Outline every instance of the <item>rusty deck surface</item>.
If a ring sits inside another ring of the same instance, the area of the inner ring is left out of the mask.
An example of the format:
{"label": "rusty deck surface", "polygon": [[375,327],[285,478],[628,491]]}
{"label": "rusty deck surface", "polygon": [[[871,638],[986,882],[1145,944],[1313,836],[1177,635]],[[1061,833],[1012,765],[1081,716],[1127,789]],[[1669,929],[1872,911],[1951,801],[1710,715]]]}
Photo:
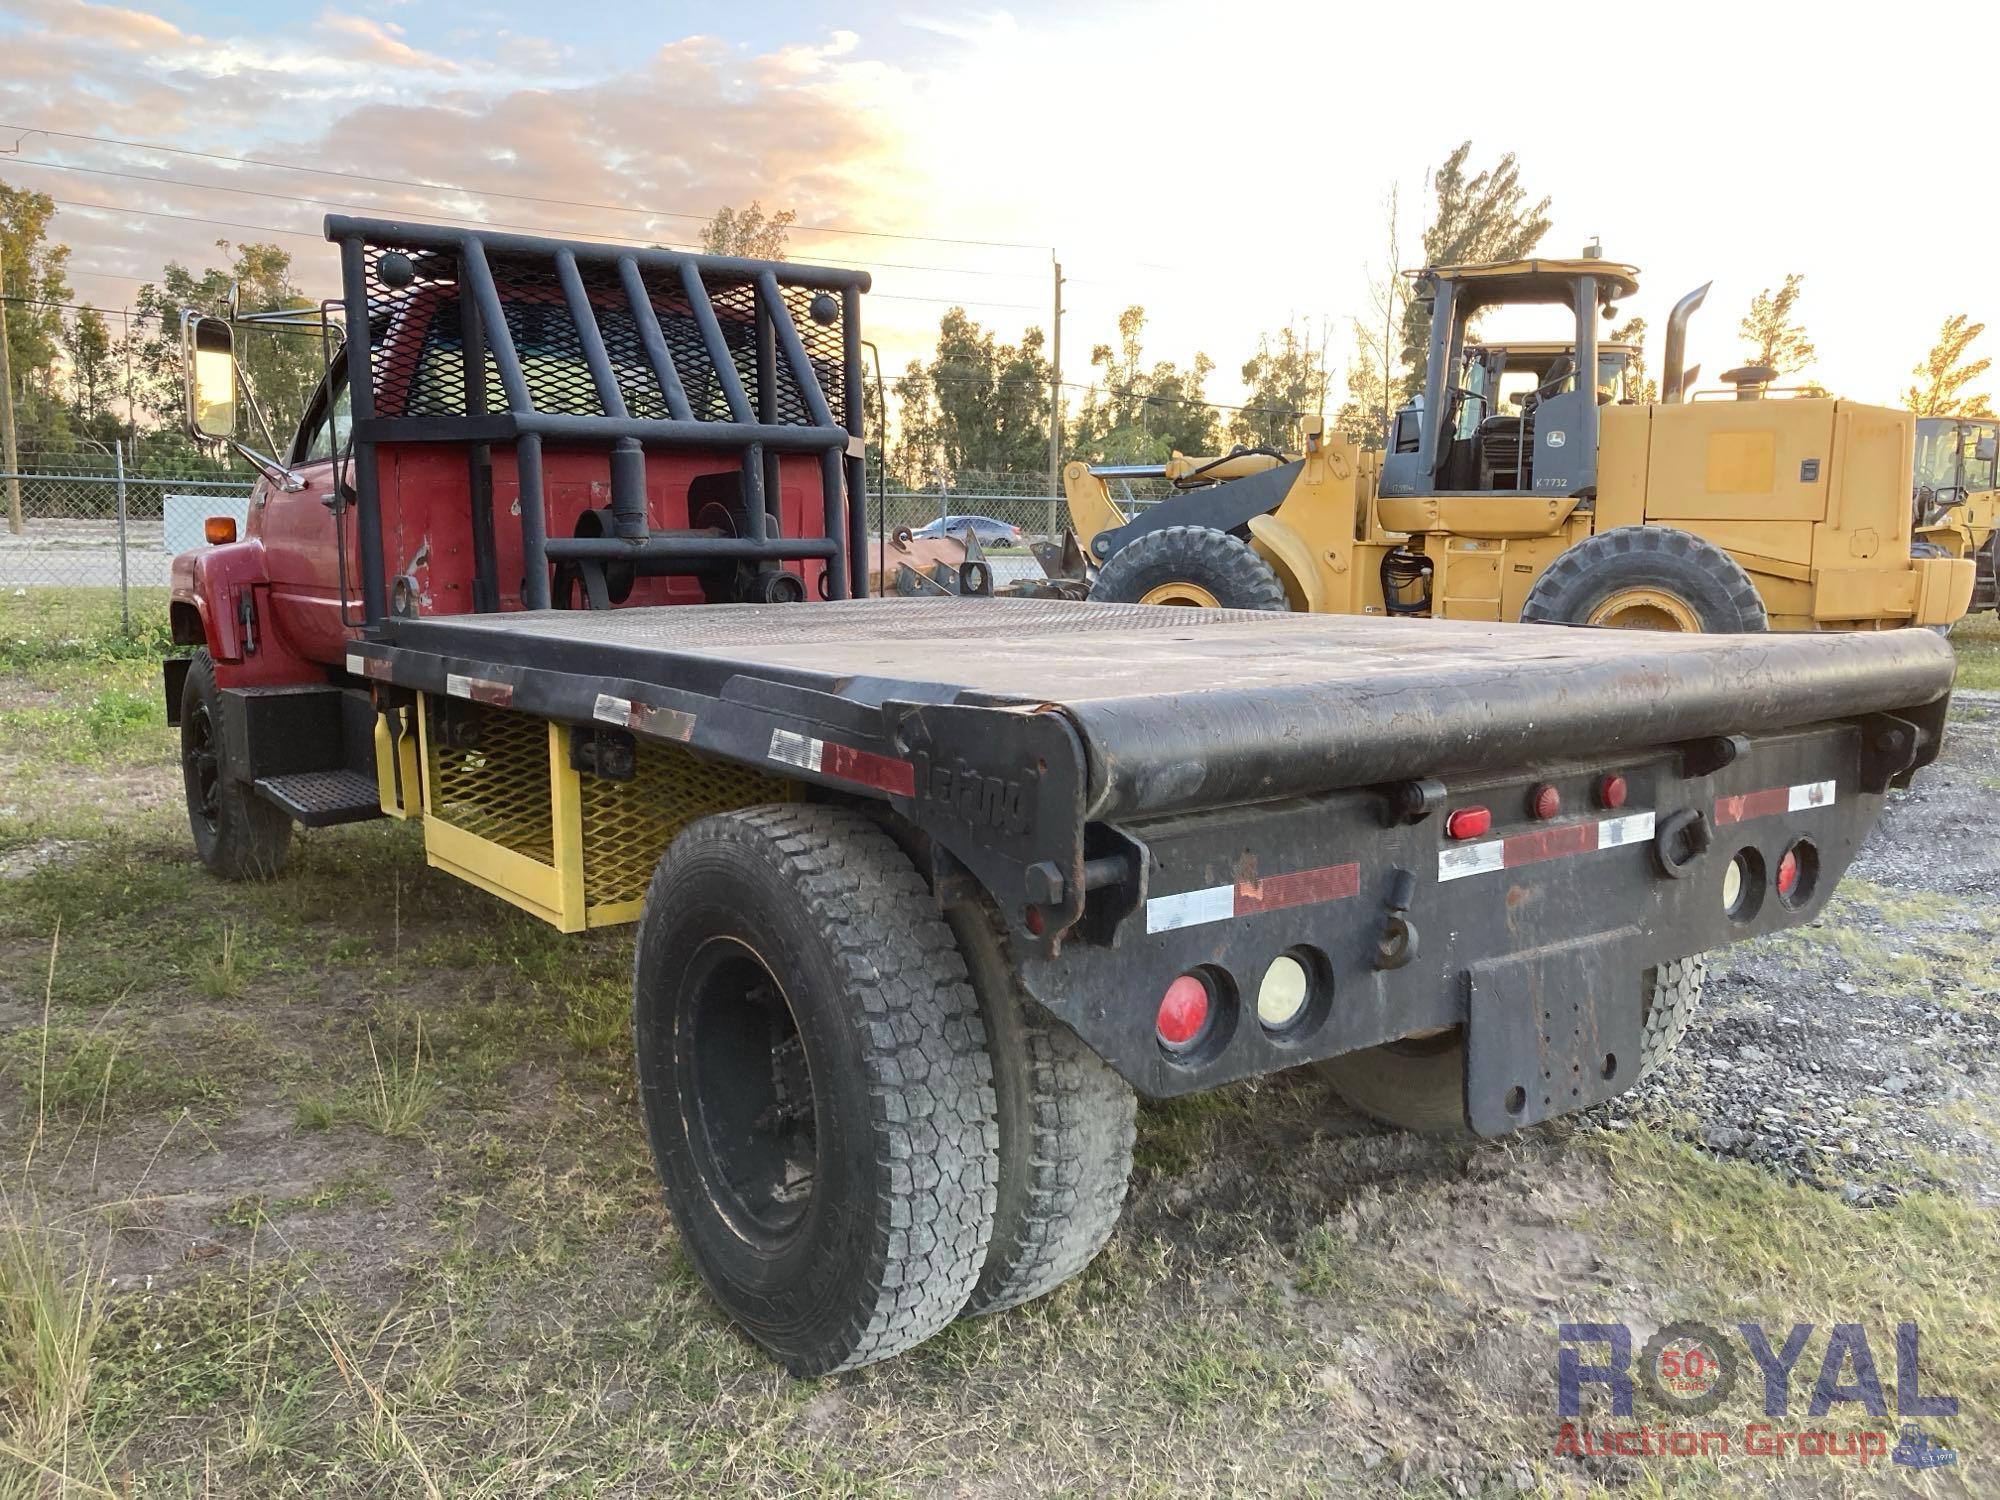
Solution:
{"label": "rusty deck surface", "polygon": [[395,622],[394,645],[509,668],[590,674],[720,695],[735,677],[777,681],[870,705],[892,700],[1057,707],[1071,718],[1090,747],[1100,794],[1119,782],[1144,807],[1181,802],[1171,786],[1197,780],[1210,795],[1247,776],[1230,794],[1266,795],[1299,784],[1338,785],[1666,743],[1702,735],[1774,731],[1856,714],[1914,708],[1948,693],[1956,661],[1949,645],[1932,631],[1698,636],[1547,626],[1213,610],[996,598],[504,613]]}

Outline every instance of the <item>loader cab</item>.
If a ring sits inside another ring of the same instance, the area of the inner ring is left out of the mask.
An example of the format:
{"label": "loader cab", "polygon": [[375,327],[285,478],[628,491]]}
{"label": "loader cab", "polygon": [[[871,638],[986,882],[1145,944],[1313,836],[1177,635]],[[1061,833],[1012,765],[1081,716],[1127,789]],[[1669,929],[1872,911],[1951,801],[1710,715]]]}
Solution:
{"label": "loader cab", "polygon": [[2000,418],[1920,417],[1916,423],[1914,482],[1920,522],[1925,519],[1924,511],[1963,502],[1971,495],[2000,489],[1995,471],[2000,468]]}
{"label": "loader cab", "polygon": [[[1416,297],[1431,306],[1432,320],[1424,390],[1396,419],[1391,450],[1384,458],[1379,494],[1388,497],[1530,492],[1549,498],[1584,498],[1596,490],[1599,403],[1623,399],[1630,366],[1630,346],[1601,346],[1597,321],[1614,302],[1637,293],[1636,269],[1592,257],[1574,260],[1529,260],[1490,265],[1431,268],[1417,274]],[[1554,319],[1561,337],[1537,344],[1474,343],[1467,334],[1478,315],[1501,306],[1542,306],[1561,310]],[[1626,353],[1608,372],[1603,356],[1615,347]],[[1578,380],[1578,370],[1597,371],[1595,380]]]}

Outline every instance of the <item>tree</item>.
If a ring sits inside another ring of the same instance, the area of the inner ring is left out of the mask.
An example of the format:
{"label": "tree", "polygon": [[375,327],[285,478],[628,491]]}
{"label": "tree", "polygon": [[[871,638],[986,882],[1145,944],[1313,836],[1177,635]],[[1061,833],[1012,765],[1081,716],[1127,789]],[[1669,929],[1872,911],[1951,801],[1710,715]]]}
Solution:
{"label": "tree", "polygon": [[0,181],[0,273],[7,299],[4,308],[13,389],[5,394],[13,404],[19,444],[23,450],[69,445],[69,414],[57,391],[56,368],[62,341],[61,304],[72,296],[66,277],[69,248],[48,238],[48,229],[56,207],[51,197],[26,189],[14,189]]}
{"label": "tree", "polygon": [[757,199],[740,211],[725,204],[703,230],[702,248],[705,253],[771,260],[785,260],[790,227],[796,222],[796,211],[788,209],[767,216]]}
{"label": "tree", "polygon": [[1393,186],[1385,204],[1387,219],[1387,259],[1380,276],[1368,279],[1373,315],[1354,319],[1355,355],[1346,376],[1348,398],[1335,417],[1335,427],[1349,440],[1370,451],[1383,447],[1398,393],[1393,371],[1402,338],[1401,324],[1409,299],[1409,285],[1401,270],[1402,256],[1398,229],[1399,190]]}
{"label": "tree", "polygon": [[1658,401],[1658,383],[1647,372],[1644,346],[1647,324],[1643,318],[1635,316],[1610,331],[1606,341],[1613,343],[1629,343],[1634,347],[1629,363],[1629,384],[1631,397],[1638,402],[1650,404]]}
{"label": "tree", "polygon": [[1919,416],[1985,416],[1991,411],[1990,398],[1986,393],[1970,394],[1966,388],[1985,375],[1993,363],[1989,357],[1967,360],[1968,349],[1984,334],[1985,324],[1971,323],[1967,314],[1959,313],[1946,317],[1936,341],[1925,359],[1912,369],[1917,381],[1904,393],[1903,404]]}
{"label": "tree", "polygon": [[[290,253],[266,242],[233,246],[227,241],[215,242],[227,264],[197,273],[178,263],[168,263],[159,282],[142,285],[137,300],[137,312],[119,354],[129,354],[134,372],[134,402],[164,431],[179,432],[182,412],[181,309],[218,309],[226,303],[230,282],[236,282],[240,311],[308,310],[316,305],[301,295],[290,279]],[[237,360],[271,425],[273,442],[281,449],[287,444],[324,369],[321,340],[315,332],[240,324],[237,331]],[[247,439],[261,448],[264,434],[252,431]]]}
{"label": "tree", "polygon": [[70,380],[78,416],[87,424],[93,424],[102,410],[111,353],[111,338],[103,317],[94,307],[85,304],[65,328],[65,344],[70,366]]}
{"label": "tree", "polygon": [[955,306],[941,318],[938,339],[931,361],[912,360],[894,386],[899,415],[894,470],[907,485],[927,488],[939,475],[971,470],[994,472],[1038,472],[1046,469],[1050,391],[1053,371],[1044,351],[1045,335],[1039,327],[1026,330],[1018,344],[1004,344]]}
{"label": "tree", "polygon": [[1065,447],[1074,455],[1099,462],[1150,463],[1163,461],[1174,453],[1205,455],[1218,447],[1216,411],[1205,399],[1205,381],[1215,366],[1205,354],[1198,353],[1185,371],[1171,361],[1145,362],[1142,340],[1147,317],[1143,306],[1132,305],[1119,315],[1117,344],[1098,344],[1092,349],[1091,366],[1102,375],[1084,395]]}
{"label": "tree", "polygon": [[1769,366],[1780,377],[1803,370],[1814,363],[1817,353],[1796,316],[1796,306],[1802,291],[1803,273],[1788,273],[1778,289],[1766,288],[1757,294],[1740,326],[1740,332],[1753,351],[1747,363]]}
{"label": "tree", "polygon": [[1233,442],[1247,446],[1296,451],[1300,445],[1299,422],[1304,415],[1323,415],[1331,381],[1327,361],[1328,335],[1323,324],[1316,344],[1310,324],[1303,321],[1297,327],[1288,324],[1275,335],[1260,336],[1258,352],[1241,368],[1242,379],[1248,393],[1244,407],[1232,415],[1228,434]]}
{"label": "tree", "polygon": [[[1436,214],[1423,236],[1424,263],[1427,267],[1512,261],[1532,253],[1550,227],[1548,196],[1531,204],[1520,183],[1516,155],[1505,153],[1495,166],[1468,177],[1465,170],[1473,142],[1463,142],[1426,181],[1436,197]],[[1411,300],[1404,315],[1404,395],[1413,395],[1423,389],[1432,315],[1427,304]]]}

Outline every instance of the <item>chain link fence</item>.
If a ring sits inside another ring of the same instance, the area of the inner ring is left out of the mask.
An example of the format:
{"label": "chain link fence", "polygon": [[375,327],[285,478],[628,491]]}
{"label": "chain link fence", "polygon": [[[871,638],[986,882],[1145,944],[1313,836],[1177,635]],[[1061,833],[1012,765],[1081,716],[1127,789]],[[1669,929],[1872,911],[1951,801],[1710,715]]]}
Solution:
{"label": "chain link fence", "polygon": [[34,467],[25,461],[17,472],[0,472],[0,589],[15,594],[44,588],[118,590],[128,615],[131,590],[167,586],[172,554],[202,543],[202,521],[209,515],[230,514],[242,519],[252,486],[249,481],[185,472],[129,472],[122,443],[94,462],[75,454],[65,455],[60,467]]}
{"label": "chain link fence", "polygon": [[[109,588],[128,599],[131,589],[165,587],[173,554],[201,543],[201,521],[208,515],[234,514],[241,525],[253,481],[194,471],[130,457],[123,443],[103,452],[25,453],[18,473],[0,472],[0,589],[13,592],[45,588]],[[870,485],[868,516],[871,530],[919,529],[945,515],[988,516],[1020,528],[1023,542],[1059,536],[1069,523],[1065,502],[1049,493],[1047,473],[965,472],[938,476],[934,486],[922,489],[894,482]],[[1171,487],[1145,481],[1114,481],[1114,499],[1129,511],[1163,497]],[[1012,574],[1007,557],[996,558],[996,574]],[[1025,555],[1020,565],[1024,576],[1040,571]]]}

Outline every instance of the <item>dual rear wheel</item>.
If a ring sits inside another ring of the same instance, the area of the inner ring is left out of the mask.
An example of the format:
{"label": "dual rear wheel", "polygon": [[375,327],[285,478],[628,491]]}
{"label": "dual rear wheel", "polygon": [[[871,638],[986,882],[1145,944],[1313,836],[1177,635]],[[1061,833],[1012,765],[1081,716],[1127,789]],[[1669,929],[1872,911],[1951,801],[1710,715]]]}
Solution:
{"label": "dual rear wheel", "polygon": [[1083,1269],[1116,1227],[1130,1168],[1135,1106],[1131,1090],[1076,1038],[1022,996],[992,917],[965,909],[942,921],[915,865],[874,822],[848,809],[794,804],[746,809],[702,820],[674,841],[653,877],[637,939],[634,1028],[643,1110],[667,1199],[692,1262],[727,1313],[796,1375],[819,1375],[888,1358],[933,1335],[958,1316],[1001,1310],[1046,1292]]}

